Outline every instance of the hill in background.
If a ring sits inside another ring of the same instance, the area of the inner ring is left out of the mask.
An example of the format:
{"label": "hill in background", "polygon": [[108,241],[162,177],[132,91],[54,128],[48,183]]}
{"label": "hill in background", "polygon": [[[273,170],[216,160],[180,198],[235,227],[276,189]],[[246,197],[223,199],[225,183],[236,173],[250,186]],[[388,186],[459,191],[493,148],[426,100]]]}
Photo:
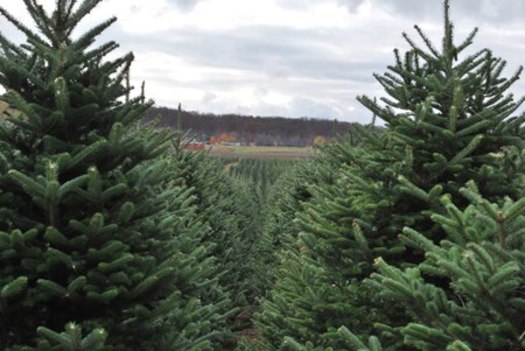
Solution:
{"label": "hill in background", "polygon": [[[353,123],[330,120],[303,118],[295,118],[246,116],[235,114],[218,115],[210,113],[193,112],[180,110],[180,128],[189,131],[196,140],[203,141],[223,141],[239,143],[243,145],[276,146],[309,146],[316,142],[332,139],[336,136],[346,134],[352,127]],[[151,109],[145,117],[146,122],[158,117],[160,117],[160,126],[173,128],[177,128],[178,110],[165,107],[157,107]]]}

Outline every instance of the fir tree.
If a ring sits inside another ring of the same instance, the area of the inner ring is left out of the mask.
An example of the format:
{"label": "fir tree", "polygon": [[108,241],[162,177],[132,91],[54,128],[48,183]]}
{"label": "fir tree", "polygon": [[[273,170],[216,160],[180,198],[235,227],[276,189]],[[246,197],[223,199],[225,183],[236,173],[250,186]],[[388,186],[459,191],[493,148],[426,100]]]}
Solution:
{"label": "fir tree", "polygon": [[273,285],[273,281],[275,277],[275,270],[279,262],[279,252],[284,249],[293,249],[295,245],[295,237],[298,231],[296,225],[293,221],[295,214],[301,207],[301,203],[308,200],[310,196],[308,189],[308,184],[313,173],[312,170],[315,166],[314,161],[307,160],[297,164],[291,169],[286,172],[275,182],[268,197],[268,208],[264,220],[264,227],[257,245],[258,249],[256,250],[257,258],[256,275],[257,279],[254,283],[257,292],[257,296],[264,297],[267,289]]}
{"label": "fir tree", "polygon": [[[425,252],[427,259],[417,266],[402,270],[388,264],[381,258],[375,260],[379,273],[373,275],[373,283],[384,298],[393,303],[403,304],[409,312],[411,318],[407,324],[396,329],[403,335],[405,344],[423,350],[521,350],[525,345],[523,334],[525,323],[523,316],[524,302],[522,291],[525,285],[523,274],[525,267],[523,249],[524,242],[525,198],[514,201],[507,197],[501,204],[490,202],[480,196],[473,181],[459,191],[472,203],[462,212],[447,195],[441,199],[447,213],[432,213],[432,219],[448,234],[448,238],[437,244],[427,238],[424,234],[407,227],[403,231],[401,238],[406,244]],[[374,350],[373,346],[362,343],[346,329],[342,328],[339,333],[353,346],[365,350]],[[439,277],[443,282],[437,285],[432,277]]]}
{"label": "fir tree", "polygon": [[[303,313],[302,306],[308,305],[309,295],[299,295],[296,291],[308,291],[310,297],[319,286],[314,280],[317,274],[322,272],[322,267],[314,266],[315,262],[308,260],[302,260],[303,254],[307,247],[303,244],[298,245],[298,236],[302,228],[296,216],[304,211],[314,195],[315,189],[328,187],[336,181],[333,170],[339,168],[346,160],[346,147],[355,147],[358,140],[354,136],[337,143],[327,145],[318,149],[318,156],[313,160],[298,164],[295,170],[285,175],[276,185],[273,205],[265,224],[265,228],[259,250],[259,276],[263,278],[259,285],[263,299],[259,310],[255,316],[255,321],[264,336],[263,347],[267,348],[278,347],[285,338],[298,337],[297,331],[312,334],[318,325],[323,328],[321,320],[313,320],[310,315]],[[318,296],[330,296],[331,284],[329,289],[318,293]]]}
{"label": "fir tree", "polygon": [[441,213],[446,211],[439,199],[443,193],[451,194],[460,210],[469,205],[458,193],[468,180],[475,180],[481,196],[495,202],[505,196],[522,192],[523,184],[516,175],[519,170],[511,163],[502,163],[501,155],[518,154],[523,147],[522,123],[525,117],[512,116],[523,100],[516,101],[507,91],[518,78],[521,68],[509,79],[502,77],[505,61],[496,58],[487,49],[465,56],[465,51],[473,41],[477,28],[460,44],[454,43],[453,26],[449,18],[449,3],[445,0],[444,33],[441,50],[436,49],[419,27],[415,27],[423,42],[423,48],[405,34],[410,49],[404,56],[395,50],[395,64],[383,75],[375,75],[389,97],[381,99],[384,106],[367,97],[357,98],[379,118],[386,122],[386,132],[378,136],[361,129],[363,143],[359,149],[346,146],[341,149],[343,160],[340,167],[331,170],[334,183],[314,187],[312,199],[296,219],[302,231],[299,235],[300,254],[294,258],[294,266],[301,269],[287,272],[273,290],[271,300],[284,308],[267,308],[264,312],[271,317],[265,327],[269,335],[282,327],[277,321],[284,321],[288,337],[275,338],[270,342],[273,348],[287,346],[298,350],[332,348],[345,350],[350,346],[338,330],[343,324],[359,338],[366,339],[373,331],[374,325],[382,330],[381,341],[390,348],[402,348],[403,340],[394,327],[406,324],[410,319],[402,305],[385,299],[366,279],[374,271],[373,260],[380,256],[395,267],[420,263],[424,258],[423,253],[399,240],[398,235],[405,226],[410,226],[434,243],[448,237],[448,233],[430,219],[431,211]]}
{"label": "fir tree", "polygon": [[223,173],[223,165],[212,159],[204,152],[192,152],[184,150],[184,137],[180,134],[174,142],[175,150],[171,157],[175,166],[173,171],[181,185],[194,187],[197,200],[199,217],[208,224],[210,228],[203,240],[212,245],[211,252],[217,259],[217,276],[221,285],[229,293],[234,306],[244,308],[249,303],[250,297],[248,280],[251,276],[250,259],[253,254],[252,246],[255,241],[254,234],[256,230],[254,226],[257,217],[256,202],[249,189],[248,185]]}
{"label": "fir tree", "polygon": [[[163,155],[170,146],[171,134],[148,126],[137,128],[137,121],[152,104],[141,96],[132,99],[128,82],[132,53],[111,60],[106,57],[119,46],[113,41],[94,48],[95,39],[116,20],[111,18],[75,38],[71,34],[80,22],[101,0],[57,0],[55,10],[49,15],[35,0],[23,0],[39,32],[35,32],[0,7],[0,14],[26,35],[26,42],[18,46],[0,34],[0,84],[8,91],[0,98],[10,107],[3,109],[0,123],[0,348],[7,349],[25,345],[41,350],[148,349],[210,349],[219,345],[229,332],[223,327],[215,329],[215,323],[223,325],[228,316],[227,298],[220,297],[211,245],[203,244],[210,227],[196,216],[196,197],[191,186],[180,184],[173,178],[172,161]],[[204,299],[210,291],[219,294],[217,299]]]}

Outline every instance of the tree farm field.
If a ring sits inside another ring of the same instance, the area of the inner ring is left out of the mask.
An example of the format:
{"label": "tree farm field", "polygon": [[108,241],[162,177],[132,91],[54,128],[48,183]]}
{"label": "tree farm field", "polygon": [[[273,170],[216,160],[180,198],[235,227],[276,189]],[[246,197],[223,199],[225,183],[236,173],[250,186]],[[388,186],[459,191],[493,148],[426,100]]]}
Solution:
{"label": "tree farm field", "polygon": [[[455,40],[449,5],[462,0],[442,0],[444,28],[441,47],[434,45],[421,27],[415,26],[417,41],[402,32],[409,51],[394,50],[394,62],[385,74],[372,74],[388,95],[376,99],[364,91],[356,99],[373,118],[371,124],[348,123],[348,133],[340,134],[337,118],[286,139],[279,136],[300,125],[279,126],[276,119],[263,129],[258,116],[245,123],[238,114],[229,119],[210,113],[210,122],[192,136],[183,129],[181,102],[167,124],[142,118],[154,102],[145,96],[145,82],[138,97],[130,80],[133,53],[115,58],[116,41],[92,45],[114,21],[114,17],[77,36],[76,27],[102,0],[56,0],[54,10],[45,10],[39,0],[0,3],[0,17],[26,36],[26,43],[11,42],[0,21],[0,159],[0,351],[78,351],[155,350],[170,351],[381,350],[518,351],[525,349],[525,118],[522,98],[515,99],[509,90],[523,72],[522,65],[509,79],[502,76],[506,63],[489,49],[462,52],[473,43],[477,27],[465,39]],[[300,110],[326,114],[353,111],[347,102],[339,104],[334,92],[347,98],[361,77],[342,75],[333,58],[341,43],[338,26],[337,46],[325,46],[323,29],[321,52],[332,59],[316,66],[322,74],[279,76],[279,85],[265,84],[276,71],[256,71],[254,66],[219,65],[180,77],[171,97],[203,81],[207,86],[190,101],[209,100],[215,109],[229,94],[237,97],[224,105],[242,112],[253,106],[269,111],[292,111],[297,103]],[[308,72],[319,45],[296,45],[299,30],[294,25],[290,51],[296,56],[303,49],[300,72]],[[354,10],[348,20],[367,11],[381,22],[360,18],[375,34],[390,29],[397,17],[383,25],[387,12]],[[268,40],[248,46],[245,39],[232,53],[279,54],[286,50],[268,51]],[[308,85],[308,94],[298,99],[281,91],[285,78],[296,88]],[[15,3],[25,4],[32,25],[19,16]],[[212,27],[215,37],[205,44],[214,49],[225,36]],[[279,33],[284,25],[272,21],[263,34]],[[252,126],[258,133],[231,130],[236,126]],[[349,36],[360,55],[369,50]],[[329,79],[330,90],[314,84],[321,79]],[[187,73],[184,57],[171,57]],[[335,12],[318,12],[328,15],[326,24],[332,25]],[[313,147],[243,146],[281,144]],[[232,77],[227,85],[218,84],[220,76]],[[342,12],[337,0],[331,0],[331,9]],[[186,23],[186,13],[172,12]],[[373,39],[371,48],[386,47]],[[243,21],[238,28],[251,33]],[[158,26],[153,34],[167,34]],[[217,8],[207,8],[218,19]],[[189,34],[200,27],[191,24]]]}
{"label": "tree farm field", "polygon": [[208,149],[210,156],[215,157],[249,158],[250,159],[298,159],[312,157],[315,153],[314,147],[296,147],[274,146],[239,146],[213,145]]}

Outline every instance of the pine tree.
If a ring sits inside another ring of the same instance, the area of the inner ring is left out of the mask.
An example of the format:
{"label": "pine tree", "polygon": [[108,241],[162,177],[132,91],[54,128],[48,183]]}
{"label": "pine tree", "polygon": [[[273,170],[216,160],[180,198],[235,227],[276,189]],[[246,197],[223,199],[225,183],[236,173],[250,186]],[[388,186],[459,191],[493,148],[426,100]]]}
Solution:
{"label": "pine tree", "polygon": [[257,244],[258,247],[256,251],[257,259],[256,273],[257,281],[254,281],[255,288],[259,297],[264,297],[268,288],[272,286],[275,278],[275,270],[278,266],[279,258],[279,252],[285,248],[293,248],[295,243],[295,237],[298,231],[293,220],[295,212],[299,210],[302,202],[307,201],[310,196],[308,189],[308,184],[313,176],[312,170],[315,166],[315,162],[308,160],[300,162],[286,172],[279,178],[275,182],[268,197],[268,205],[267,212],[264,219],[264,226],[259,240]]}
{"label": "pine tree", "polygon": [[[379,273],[373,275],[373,282],[380,294],[393,303],[404,304],[411,315],[410,322],[399,328],[406,344],[421,350],[520,350],[524,348],[523,331],[525,327],[523,290],[525,283],[523,276],[525,265],[523,249],[525,241],[525,198],[514,201],[507,197],[501,204],[492,203],[481,197],[473,181],[459,191],[472,203],[462,212],[447,195],[441,199],[447,213],[433,213],[432,219],[448,234],[448,238],[437,244],[427,238],[424,234],[407,227],[400,238],[409,245],[425,252],[427,259],[416,267],[401,269],[388,265],[381,257],[375,260]],[[443,280],[439,285],[433,278],[438,277]]]}
{"label": "pine tree", "polygon": [[[335,332],[338,327],[352,320],[352,327],[360,327],[362,331],[368,331],[371,318],[375,317],[377,306],[367,299],[370,288],[348,284],[358,277],[367,277],[370,272],[367,262],[367,254],[364,250],[363,238],[356,244],[351,246],[335,236],[339,234],[352,235],[353,222],[357,214],[356,203],[372,211],[373,204],[378,203],[385,194],[378,189],[373,193],[364,195],[348,187],[348,155],[353,155],[356,161],[362,160],[371,175],[382,169],[382,165],[366,164],[367,154],[347,141],[333,147],[331,152],[337,152],[339,156],[331,165],[325,164],[321,168],[325,175],[325,181],[313,184],[310,188],[312,197],[296,215],[295,222],[296,229],[295,238],[296,247],[283,252],[275,285],[267,299],[263,304],[263,309],[258,319],[269,349],[278,349],[287,345],[313,343],[321,350],[328,346],[343,346],[333,343]],[[313,255],[320,251],[329,258],[329,262],[322,261]],[[334,239],[316,238],[315,234],[332,235]],[[372,184],[361,182],[358,184],[370,190],[374,188]]]}
{"label": "pine tree", "polygon": [[228,334],[227,328],[214,329],[216,323],[222,326],[228,317],[227,297],[209,298],[209,291],[220,293],[210,244],[203,244],[210,226],[198,218],[195,190],[173,179],[172,160],[164,154],[171,146],[172,134],[149,126],[138,127],[137,121],[152,104],[142,96],[130,98],[131,88],[127,82],[134,55],[130,54],[111,60],[106,56],[119,46],[113,41],[94,48],[95,39],[116,20],[110,19],[74,38],[72,32],[80,22],[101,0],[57,0],[55,10],[49,15],[35,0],[23,0],[39,32],[35,32],[0,7],[0,14],[26,35],[26,42],[18,46],[0,34],[0,84],[8,91],[0,98],[4,103],[0,120],[0,349],[17,349],[22,345],[28,345],[24,350],[80,350],[210,349],[219,345]]}
{"label": "pine tree", "polygon": [[[303,332],[312,335],[317,325],[322,326],[321,320],[310,319],[310,315],[303,313],[302,306],[308,303],[308,295],[297,294],[297,291],[307,291],[310,295],[319,285],[314,281],[316,274],[322,273],[322,267],[314,266],[315,262],[302,259],[304,251],[308,248],[303,244],[297,245],[302,226],[295,216],[303,211],[315,195],[315,189],[327,187],[336,182],[333,170],[340,168],[346,159],[344,148],[357,146],[355,138],[348,138],[341,142],[324,146],[318,150],[318,156],[313,160],[298,164],[295,170],[287,174],[276,184],[275,197],[269,216],[266,221],[259,254],[260,275],[263,279],[260,289],[264,293],[260,308],[255,317],[255,321],[264,338],[262,347],[267,348],[279,347],[285,338],[297,337]],[[331,285],[328,291],[319,292],[319,297],[330,293]]]}
{"label": "pine tree", "polygon": [[[348,339],[339,328],[344,325],[357,339],[365,340],[379,327],[382,344],[394,349],[403,347],[403,340],[394,327],[404,325],[410,320],[402,305],[394,303],[377,292],[367,279],[374,269],[373,260],[380,256],[395,267],[417,264],[424,260],[423,253],[399,240],[398,235],[406,225],[436,243],[448,237],[448,233],[429,218],[432,212],[446,212],[439,198],[445,193],[450,193],[460,211],[469,205],[458,193],[470,179],[476,183],[481,196],[491,201],[498,201],[506,195],[521,193],[524,184],[516,175],[519,169],[501,160],[521,151],[523,144],[522,124],[525,116],[511,116],[524,100],[515,101],[507,91],[520,75],[521,68],[509,79],[502,77],[505,61],[494,57],[488,48],[464,57],[465,51],[473,41],[477,28],[460,44],[455,44],[453,26],[449,18],[449,3],[445,0],[444,33],[441,50],[437,50],[419,27],[415,27],[423,42],[424,48],[405,34],[410,49],[404,56],[395,50],[395,62],[384,75],[375,75],[388,96],[379,103],[364,96],[357,99],[386,123],[386,132],[378,136],[361,129],[363,141],[360,149],[342,145],[341,156],[345,159],[340,166],[330,171],[335,182],[314,187],[312,199],[296,219],[302,231],[299,235],[300,254],[295,257],[293,266],[301,268],[288,273],[272,291],[272,302],[288,307],[263,311],[273,316],[269,321],[284,321],[288,336],[270,341],[273,348],[288,346],[298,350],[333,348],[348,349]],[[276,322],[265,326],[269,334],[283,326]]]}
{"label": "pine tree", "polygon": [[249,303],[250,297],[248,280],[251,276],[250,258],[253,254],[252,246],[255,240],[254,235],[256,230],[254,226],[258,214],[256,210],[256,202],[246,184],[223,173],[223,165],[212,159],[204,152],[191,152],[183,149],[184,139],[180,134],[174,142],[175,151],[172,155],[172,159],[175,165],[174,172],[181,185],[185,186],[194,187],[198,205],[197,210],[200,218],[208,224],[210,228],[204,239],[213,246],[211,250],[213,256],[217,258],[217,274],[221,285],[230,295],[233,305],[239,308],[244,308]]}

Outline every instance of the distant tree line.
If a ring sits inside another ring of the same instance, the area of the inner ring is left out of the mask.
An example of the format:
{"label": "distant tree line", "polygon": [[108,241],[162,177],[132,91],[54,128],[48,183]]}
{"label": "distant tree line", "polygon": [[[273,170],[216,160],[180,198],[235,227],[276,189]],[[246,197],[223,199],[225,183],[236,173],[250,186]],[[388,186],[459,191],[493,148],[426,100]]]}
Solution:
{"label": "distant tree line", "polygon": [[178,122],[179,110],[165,107],[152,108],[144,118],[145,122],[157,118],[161,119],[158,126],[174,128],[180,123],[180,127],[184,130],[190,131],[198,139],[208,140],[212,137],[217,137],[224,134],[232,135],[235,141],[245,145],[251,144],[262,145],[297,146],[311,146],[316,137],[320,136],[326,139],[331,139],[338,135],[345,135],[352,127],[352,123],[338,121],[306,118],[295,118],[246,116],[235,114],[228,114],[220,115],[209,113],[203,113],[180,110],[180,121]]}

